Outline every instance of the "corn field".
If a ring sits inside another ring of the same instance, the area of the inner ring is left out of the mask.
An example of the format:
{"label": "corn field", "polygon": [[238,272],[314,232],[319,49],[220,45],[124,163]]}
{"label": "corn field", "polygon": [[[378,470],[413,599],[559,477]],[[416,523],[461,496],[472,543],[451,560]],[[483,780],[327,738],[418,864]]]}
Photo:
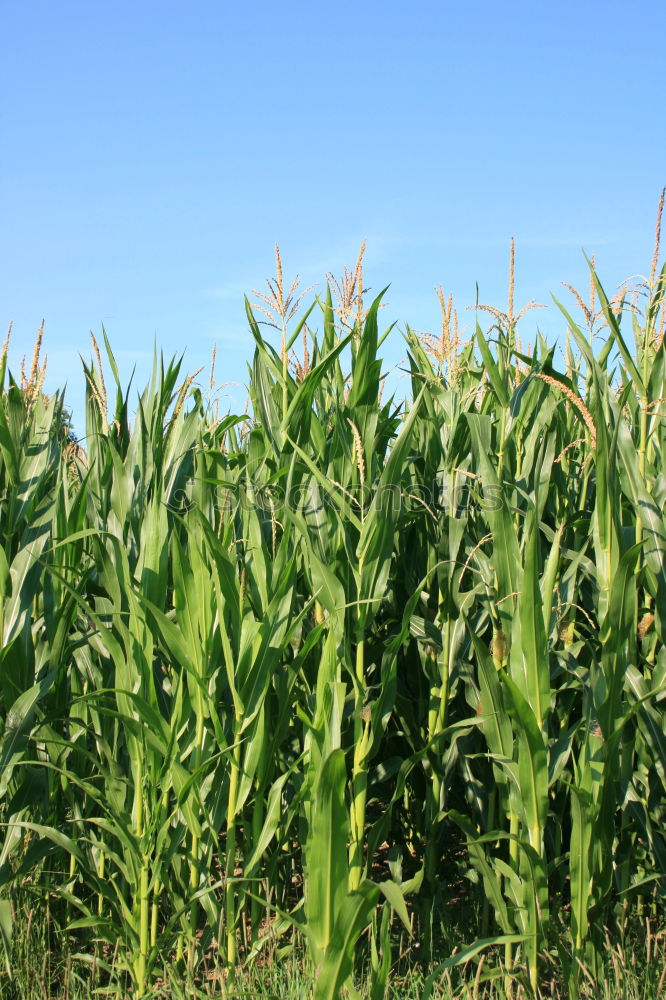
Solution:
{"label": "corn field", "polygon": [[[10,983],[26,910],[59,921],[74,957],[101,995],[162,997],[168,964],[198,996],[205,968],[216,967],[215,995],[233,996],[239,970],[302,947],[318,1000],[357,995],[360,956],[364,956],[373,999],[382,998],[398,949],[417,946],[432,988],[438,976],[467,961],[479,983],[531,995],[581,996],[602,974],[605,951],[634,917],[663,927],[666,878],[666,350],[664,346],[666,267],[658,269],[658,247],[649,276],[609,298],[590,262],[590,293],[562,292],[560,343],[521,346],[525,310],[514,309],[512,245],[509,305],[477,308],[465,343],[452,304],[440,289],[443,328],[437,337],[406,329],[406,401],[385,390],[382,356],[382,295],[364,302],[362,262],[308,303],[284,283],[278,251],[276,276],[246,309],[253,345],[247,414],[219,416],[214,372],[184,377],[181,361],[156,357],[151,380],[136,401],[121,380],[107,336],[84,365],[87,387],[84,436],[68,437],[63,395],[44,394],[39,339],[31,368],[15,380],[2,357],[0,413],[0,659],[0,931],[5,981]],[[458,936],[457,949],[443,950],[443,923]]]}

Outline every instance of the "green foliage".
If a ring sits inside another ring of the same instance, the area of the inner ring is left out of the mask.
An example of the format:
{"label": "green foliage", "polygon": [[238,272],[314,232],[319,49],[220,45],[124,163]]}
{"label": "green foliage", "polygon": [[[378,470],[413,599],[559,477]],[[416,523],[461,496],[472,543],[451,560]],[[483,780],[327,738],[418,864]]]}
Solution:
{"label": "green foliage", "polygon": [[[562,373],[541,338],[530,357],[519,349],[512,309],[456,357],[450,348],[434,363],[423,340],[406,331],[413,401],[382,400],[380,296],[351,324],[327,298],[308,309],[309,323],[320,311],[321,337],[301,321],[276,353],[247,307],[255,348],[249,387],[253,415],[221,419],[177,362],[155,358],[152,380],[139,399],[134,420],[105,336],[116,401],[110,414],[99,364],[87,368],[86,450],[64,439],[62,401],[22,394],[2,365],[0,408],[0,718],[0,936],[7,984],[14,980],[25,912],[53,915],[93,988],[146,998],[179,979],[196,996],[212,964],[239,993],[266,952],[278,961],[304,941],[307,979],[319,1000],[357,994],[361,953],[370,956],[367,991],[376,1000],[388,990],[392,943],[413,933],[428,969],[436,953],[449,950],[422,986],[428,996],[473,962],[476,996],[553,988],[575,998],[607,976],[609,950],[623,948],[630,925],[662,918],[666,877],[666,516],[666,355],[660,331],[665,279],[663,270],[649,286],[644,320],[631,313],[635,348],[594,275],[609,338],[595,358],[583,331],[564,313],[580,358],[568,352]],[[451,947],[451,911],[462,883],[469,923]],[[307,351],[293,375],[286,350],[303,333]]]}

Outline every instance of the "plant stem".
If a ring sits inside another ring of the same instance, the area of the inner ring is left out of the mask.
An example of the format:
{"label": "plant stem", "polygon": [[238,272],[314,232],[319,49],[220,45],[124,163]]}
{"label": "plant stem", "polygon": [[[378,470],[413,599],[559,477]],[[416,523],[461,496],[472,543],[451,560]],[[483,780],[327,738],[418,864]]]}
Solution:
{"label": "plant stem", "polygon": [[354,721],[354,753],[352,783],[351,838],[349,885],[351,891],[357,890],[361,882],[364,865],[364,841],[367,788],[367,764],[366,757],[370,723],[362,719],[363,705],[363,693],[365,689],[364,642],[362,638],[357,645],[356,654],[356,677],[359,687],[356,700],[356,709]]}
{"label": "plant stem", "polygon": [[225,874],[225,910],[227,951],[227,981],[230,986],[234,984],[237,946],[236,935],[235,894],[233,881],[235,866],[237,826],[236,819],[237,799],[241,760],[240,732],[242,719],[236,714],[234,729],[234,747],[231,765],[227,821],[226,861]]}

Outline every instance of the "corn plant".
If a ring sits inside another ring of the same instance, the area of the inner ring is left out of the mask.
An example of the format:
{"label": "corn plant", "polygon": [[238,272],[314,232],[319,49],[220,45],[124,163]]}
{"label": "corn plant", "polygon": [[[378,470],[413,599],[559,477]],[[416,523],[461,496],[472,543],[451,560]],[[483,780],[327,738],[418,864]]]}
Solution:
{"label": "corn plant", "polygon": [[508,995],[521,987],[536,998],[555,974],[572,998],[605,974],[607,941],[622,942],[633,919],[662,920],[666,874],[666,725],[666,605],[664,269],[656,256],[644,282],[609,298],[591,260],[589,299],[570,287],[582,318],[557,301],[564,337],[554,346],[538,334],[523,348],[527,312],[514,307],[514,244],[506,308],[478,304],[465,342],[452,301],[439,288],[441,335],[405,331],[410,398],[386,392],[381,346],[396,330],[380,325],[385,292],[365,304],[362,258],[299,313],[303,294],[285,283],[278,250],[275,277],[246,309],[253,344],[246,413],[220,415],[212,369],[206,392],[179,360],[155,357],[150,382],[135,399],[123,384],[106,333],[82,366],[87,385],[84,440],[74,441],[61,395],[45,396],[40,332],[29,372],[15,380],[2,355],[0,409],[0,711],[0,929],[7,972],[12,973],[18,898],[61,921],[68,947],[96,990],[148,998],[161,978],[197,991],[211,966],[230,994],[241,969],[300,948],[318,1000],[357,994],[359,970],[368,968],[372,1000],[385,993],[393,945],[404,932],[434,977],[470,962]]}

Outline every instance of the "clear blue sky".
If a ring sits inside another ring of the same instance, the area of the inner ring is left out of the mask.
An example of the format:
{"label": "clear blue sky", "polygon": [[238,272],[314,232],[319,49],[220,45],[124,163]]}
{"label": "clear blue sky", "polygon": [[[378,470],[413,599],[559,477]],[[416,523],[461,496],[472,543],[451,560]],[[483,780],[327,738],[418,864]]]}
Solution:
{"label": "clear blue sky", "polygon": [[[466,6],[428,0],[319,3],[135,2],[7,1],[1,17],[0,322],[14,321],[11,367],[30,349],[41,318],[46,319],[47,390],[66,380],[80,431],[82,388],[78,353],[90,354],[88,331],[105,325],[125,374],[136,364],[139,384],[147,377],[154,340],[167,356],[185,348],[189,371],[206,362],[218,342],[218,379],[244,382],[252,348],[244,318],[243,295],[273,273],[273,242],[280,240],[287,275],[300,272],[306,284],[353,263],[363,237],[368,239],[366,279],[375,292],[390,282],[385,317],[422,329],[437,328],[436,283],[453,292],[460,310],[473,301],[478,280],[482,302],[505,303],[509,239],[517,238],[517,299],[548,302],[562,280],[587,285],[582,248],[595,254],[603,281],[613,290],[622,278],[650,267],[657,200],[666,178],[666,115],[663,71],[666,6],[656,2],[477,3]],[[554,337],[559,325],[553,308],[529,314],[522,335],[529,340],[537,323]],[[386,351],[390,364],[401,358],[398,336]],[[243,407],[245,391],[234,388],[231,405]]]}

